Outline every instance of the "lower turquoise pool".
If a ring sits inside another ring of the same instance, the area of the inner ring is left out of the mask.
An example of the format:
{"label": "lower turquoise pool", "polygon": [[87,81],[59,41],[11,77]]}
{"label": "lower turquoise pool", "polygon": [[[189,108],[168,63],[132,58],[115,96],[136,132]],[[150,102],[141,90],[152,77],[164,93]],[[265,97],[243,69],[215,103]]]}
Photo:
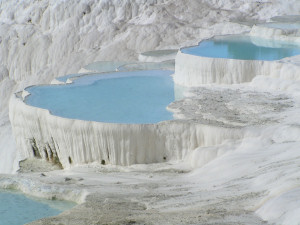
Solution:
{"label": "lower turquoise pool", "polygon": [[20,193],[16,192],[0,190],[0,225],[21,225],[43,218],[57,215],[63,211],[72,208],[75,204],[71,203],[71,202],[43,200],[35,198],[30,198]]}
{"label": "lower turquoise pool", "polygon": [[31,94],[25,98],[25,102],[30,105],[50,110],[52,114],[63,117],[83,120],[116,123],[128,123],[141,124],[156,123],[162,121],[173,119],[173,114],[166,109],[169,104],[174,101],[174,84],[171,75],[174,71],[158,70],[152,70],[148,71],[137,71],[108,73],[84,76],[75,80],[72,84],[64,85],[53,85],[35,86],[25,89]]}

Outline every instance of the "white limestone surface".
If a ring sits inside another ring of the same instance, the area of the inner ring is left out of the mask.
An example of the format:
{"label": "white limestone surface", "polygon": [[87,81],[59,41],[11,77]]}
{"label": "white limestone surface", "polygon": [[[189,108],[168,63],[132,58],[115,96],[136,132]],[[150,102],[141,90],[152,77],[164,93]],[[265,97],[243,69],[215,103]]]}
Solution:
{"label": "white limestone surface", "polygon": [[23,90],[25,86],[44,83],[48,83],[56,77],[77,72],[80,68],[92,62],[103,60],[136,61],[140,52],[164,49],[175,49],[195,43],[204,38],[208,38],[214,35],[245,32],[250,30],[249,26],[230,22],[242,18],[246,18],[258,20],[265,20],[278,15],[294,14],[298,11],[295,5],[295,0],[287,2],[282,0],[273,4],[264,3],[258,4],[254,1],[243,0],[238,2],[231,0],[214,1],[208,0],[201,1],[195,0],[161,0],[157,1],[135,0],[80,0],[76,1],[54,0],[41,0],[37,1],[27,0],[0,0],[0,127],[0,173],[11,173],[16,171],[18,159],[8,117],[8,102],[10,95],[17,91]]}
{"label": "white limestone surface", "polygon": [[[1,35],[0,54],[0,173],[10,173],[15,171],[19,161],[8,117],[8,100],[11,94],[29,85],[45,83],[60,75],[77,72],[79,68],[91,62],[102,60],[137,60],[137,53],[157,49],[178,48],[215,35],[242,32],[249,30],[248,26],[238,25],[229,21],[245,21],[265,20],[278,15],[299,14],[300,4],[299,0],[259,0],[202,0],[161,0],[157,1],[135,0],[94,0],[88,1],[42,0],[38,1],[26,0],[1,0],[0,5],[0,31]],[[256,138],[244,138],[240,146],[229,146],[232,152],[212,161],[194,172],[195,177],[184,174],[174,182],[169,180],[171,173],[166,173],[165,164],[161,170],[157,171],[157,164],[148,164],[140,174],[127,167],[122,168],[120,173],[113,174],[107,165],[95,170],[91,177],[91,171],[84,173],[82,168],[78,168],[78,175],[71,176],[68,170],[46,173],[48,183],[42,185],[46,178],[39,173],[26,175],[26,179],[15,178],[11,184],[22,183],[23,192],[34,194],[42,192],[41,196],[73,199],[79,202],[86,201],[86,205],[55,218],[49,218],[34,224],[125,224],[134,223],[132,213],[148,215],[148,220],[136,220],[138,224],[267,224],[263,221],[253,221],[248,209],[256,210],[259,202],[263,209],[258,211],[260,216],[271,223],[290,225],[299,221],[297,190],[299,186],[299,111],[296,107],[294,111],[283,116],[289,121],[277,127],[269,127]],[[272,76],[256,78],[251,84],[254,89],[260,87],[264,92],[268,90],[293,92],[300,89],[297,69],[300,60],[293,58],[285,61]],[[210,150],[221,152],[226,149],[228,145],[219,145],[220,150],[209,147],[192,151],[191,164],[196,167],[201,166],[197,157],[204,158]],[[86,199],[76,196],[77,188],[86,189],[88,185],[99,194]],[[144,205],[143,213],[135,207],[140,203]],[[21,124],[24,116],[15,114]],[[46,126],[40,119],[35,126]],[[178,164],[178,174],[183,168]],[[33,182],[32,179],[37,179],[42,182]],[[59,182],[58,189],[53,183]],[[124,205],[124,199],[130,203]],[[128,210],[125,216],[122,210]],[[66,177],[73,178],[67,182]],[[18,126],[19,130],[26,129]],[[265,202],[260,202],[263,197]]]}
{"label": "white limestone surface", "polygon": [[251,36],[259,37],[267,39],[271,39],[285,41],[297,43],[299,44],[300,42],[300,23],[298,24],[292,24],[286,23],[288,24],[280,23],[266,23],[268,24],[264,24],[254,25],[251,30],[249,34]]}
{"label": "white limestone surface", "polygon": [[10,100],[10,109],[9,114],[11,123],[17,146],[20,152],[21,158],[28,158],[36,156],[51,160],[55,162],[59,161],[65,169],[66,168],[76,165],[94,162],[105,163],[117,165],[127,165],[143,163],[154,163],[175,160],[180,160],[193,150],[202,146],[211,146],[221,144],[226,140],[231,139],[241,139],[243,135],[242,129],[209,126],[185,121],[167,121],[156,124],[119,124],[77,120],[59,117],[53,115],[47,110],[30,106],[26,104],[19,98],[13,95]]}

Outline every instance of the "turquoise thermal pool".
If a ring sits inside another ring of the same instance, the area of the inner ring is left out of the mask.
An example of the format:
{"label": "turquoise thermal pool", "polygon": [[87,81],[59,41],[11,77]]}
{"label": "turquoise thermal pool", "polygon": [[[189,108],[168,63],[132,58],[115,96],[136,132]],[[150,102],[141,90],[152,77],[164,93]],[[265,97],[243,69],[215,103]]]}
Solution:
{"label": "turquoise thermal pool", "polygon": [[171,75],[174,71],[154,70],[148,71],[117,72],[93,75],[89,75],[77,78],[72,84],[62,85],[54,85],[34,86],[26,89],[30,94],[25,99],[25,103],[37,107],[47,109],[54,115],[69,118],[82,120],[115,123],[130,123],[141,124],[156,123],[162,121],[173,119],[173,114],[165,108],[174,100],[174,85]]}
{"label": "turquoise thermal pool", "polygon": [[74,203],[61,201],[56,201],[44,200],[33,198],[29,198],[24,195],[20,193],[8,191],[0,191],[0,224],[19,225],[28,223],[37,220],[41,218],[48,217],[60,214],[63,211],[72,208],[74,205]]}
{"label": "turquoise thermal pool", "polygon": [[294,45],[292,43],[280,41],[268,40],[260,38],[255,37],[241,36],[225,36],[221,37],[218,37],[200,42],[198,46],[183,48],[181,52],[188,54],[205,57],[214,58],[226,58],[231,59],[250,60],[254,60],[271,61],[293,56],[300,54],[300,46]]}

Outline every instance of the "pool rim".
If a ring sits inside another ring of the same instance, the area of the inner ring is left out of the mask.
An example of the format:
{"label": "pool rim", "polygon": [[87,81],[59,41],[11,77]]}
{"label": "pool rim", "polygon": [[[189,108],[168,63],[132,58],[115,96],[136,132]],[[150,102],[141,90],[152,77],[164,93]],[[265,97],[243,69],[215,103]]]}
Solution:
{"label": "pool rim", "polygon": [[[50,115],[58,117],[65,119],[82,121],[99,123],[104,124],[115,124],[120,126],[123,125],[155,125],[161,123],[163,123],[169,121],[173,121],[177,119],[173,117],[173,119],[167,120],[162,120],[156,123],[128,123],[110,122],[100,121],[88,120],[84,120],[82,119],[65,117],[53,114],[51,110],[31,105],[26,103],[25,101],[27,97],[31,95],[31,94],[27,89],[39,86],[49,86],[56,85],[61,86],[68,85],[72,85],[75,80],[82,78],[85,76],[93,76],[109,74],[118,73],[138,72],[145,71],[166,71],[173,72],[169,75],[153,75],[156,76],[170,76],[174,85],[176,84],[174,81],[174,75],[175,71],[171,70],[163,69],[155,69],[151,70],[143,70],[125,71],[99,72],[93,73],[83,73],[78,76],[75,76],[70,78],[64,82],[58,83],[40,84],[32,85],[28,86],[22,90],[13,94],[15,98],[19,99],[20,100],[27,106],[32,107],[37,109],[46,110]],[[170,110],[169,111],[168,104],[165,109],[167,111],[173,114],[174,114],[174,112]],[[116,79],[121,77],[115,77],[113,78],[106,78],[109,79]],[[93,83],[98,81],[95,80],[88,84],[89,85]],[[149,75],[134,75],[137,76],[148,76],[149,78]],[[133,77],[131,76],[121,76],[124,77]],[[169,103],[170,104],[176,100],[174,99],[175,100]]]}

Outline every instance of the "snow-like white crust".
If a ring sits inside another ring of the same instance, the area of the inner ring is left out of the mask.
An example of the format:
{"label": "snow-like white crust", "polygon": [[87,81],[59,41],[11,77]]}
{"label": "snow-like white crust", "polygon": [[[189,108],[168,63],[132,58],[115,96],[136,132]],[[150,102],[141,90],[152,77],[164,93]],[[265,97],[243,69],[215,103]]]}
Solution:
{"label": "snow-like white crust", "polygon": [[[176,49],[194,44],[204,39],[217,35],[239,33],[250,31],[250,26],[262,20],[267,21],[274,16],[299,14],[300,4],[299,0],[239,0],[150,0],[99,0],[81,1],[47,0],[34,1],[1,0],[0,8],[0,173],[10,173],[17,170],[19,159],[32,155],[33,136],[42,157],[45,157],[44,147],[50,153],[55,150],[64,167],[70,167],[69,156],[73,165],[105,159],[107,151],[91,152],[96,147],[110,145],[111,156],[109,162],[122,163],[161,161],[165,155],[152,147],[163,146],[168,159],[181,159],[186,155],[185,163],[197,168],[191,174],[179,174],[186,168],[181,164],[175,168],[166,163],[120,167],[116,173],[113,166],[107,165],[93,171],[82,168],[52,172],[42,176],[38,173],[12,176],[0,176],[1,188],[17,188],[27,193],[49,198],[68,199],[84,204],[55,218],[58,224],[93,224],[104,223],[127,224],[132,222],[157,224],[203,224],[207,223],[224,224],[265,224],[256,215],[273,223],[290,225],[299,223],[299,150],[300,146],[299,111],[299,59],[295,57],[266,65],[255,65],[250,63],[249,71],[258,71],[263,76],[245,75],[241,76],[216,73],[213,79],[204,74],[199,81],[195,77],[185,80],[182,73],[183,63],[198,64],[197,60],[187,60],[179,53],[177,81],[190,86],[204,82],[221,82],[230,83],[253,80],[249,85],[232,85],[238,89],[248,88],[254,91],[282,92],[292,98],[296,104],[279,117],[277,111],[272,115],[278,119],[278,124],[270,126],[262,123],[260,128],[236,129],[188,123],[183,121],[165,122],[154,125],[116,125],[70,120],[53,116],[46,110],[29,107],[13,95],[10,102],[10,116],[17,142],[16,147],[8,117],[8,102],[11,94],[33,84],[48,83],[56,77],[76,72],[89,63],[102,60],[136,61],[137,53],[161,49]],[[297,32],[255,27],[251,31],[253,35],[292,41],[297,41]],[[241,104],[237,109],[246,113],[257,108]],[[139,149],[138,158],[130,154],[147,143],[151,150]],[[243,138],[235,143],[230,142],[214,146],[228,138]],[[233,70],[241,67],[237,65],[222,63],[222,67]],[[138,138],[126,142],[124,137],[129,134]],[[140,138],[139,132],[149,135],[150,139]],[[260,107],[269,107],[269,102],[261,101]],[[236,104],[229,104],[229,108],[236,110]],[[45,223],[55,221],[50,217]],[[17,149],[21,151],[22,156],[18,156]],[[255,134],[247,136],[246,131]],[[64,142],[74,146],[70,148]],[[195,112],[202,111],[196,107]],[[89,193],[86,199],[86,188]],[[217,97],[214,102],[221,100]],[[186,108],[196,106],[192,104]]]}

